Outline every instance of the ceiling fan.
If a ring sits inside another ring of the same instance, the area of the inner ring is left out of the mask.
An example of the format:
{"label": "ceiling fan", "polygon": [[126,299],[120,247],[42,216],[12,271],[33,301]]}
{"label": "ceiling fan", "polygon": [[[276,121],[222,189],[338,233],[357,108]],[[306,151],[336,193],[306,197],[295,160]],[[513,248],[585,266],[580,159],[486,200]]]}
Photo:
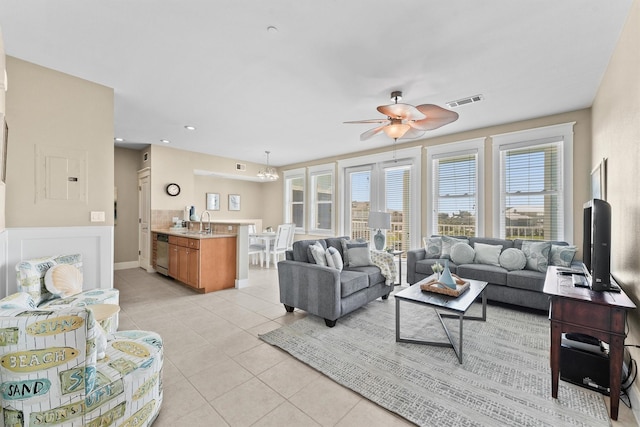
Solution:
{"label": "ceiling fan", "polygon": [[411,105],[397,102],[402,98],[402,91],[393,91],[390,98],[394,100],[393,104],[378,106],[377,110],[388,117],[385,119],[377,119],[354,121],[348,121],[343,123],[377,123],[381,125],[365,132],[360,135],[360,140],[364,141],[382,132],[391,138],[396,139],[408,139],[417,138],[423,135],[427,130],[433,130],[457,120],[459,116],[458,113],[448,110],[433,104],[422,104],[415,107]]}

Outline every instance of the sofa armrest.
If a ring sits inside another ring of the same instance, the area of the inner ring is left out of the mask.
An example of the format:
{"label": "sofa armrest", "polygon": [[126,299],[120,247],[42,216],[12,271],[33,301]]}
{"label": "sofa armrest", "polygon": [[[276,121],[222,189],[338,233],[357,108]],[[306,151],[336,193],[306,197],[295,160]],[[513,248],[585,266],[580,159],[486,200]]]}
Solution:
{"label": "sofa armrest", "polygon": [[340,272],[336,269],[320,265],[296,261],[285,260],[278,263],[278,271],[280,295],[280,300],[283,304],[303,310],[330,320],[334,320],[340,317],[341,309]]}
{"label": "sofa armrest", "polygon": [[417,261],[425,259],[426,255],[426,251],[423,247],[419,249],[416,249],[407,251],[407,281],[409,284],[413,284],[417,282],[416,275],[416,265]]}

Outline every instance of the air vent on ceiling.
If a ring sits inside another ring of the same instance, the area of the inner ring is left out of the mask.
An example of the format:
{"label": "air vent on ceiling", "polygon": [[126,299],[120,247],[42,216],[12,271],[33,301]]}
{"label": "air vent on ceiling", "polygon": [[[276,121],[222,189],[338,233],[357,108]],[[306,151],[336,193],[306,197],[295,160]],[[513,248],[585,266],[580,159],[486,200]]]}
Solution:
{"label": "air vent on ceiling", "polygon": [[246,171],[246,164],[236,163],[236,170],[239,171]]}
{"label": "air vent on ceiling", "polygon": [[447,102],[448,107],[450,108],[454,108],[459,106],[468,104],[478,102],[484,99],[483,95],[477,95],[469,97],[453,101]]}

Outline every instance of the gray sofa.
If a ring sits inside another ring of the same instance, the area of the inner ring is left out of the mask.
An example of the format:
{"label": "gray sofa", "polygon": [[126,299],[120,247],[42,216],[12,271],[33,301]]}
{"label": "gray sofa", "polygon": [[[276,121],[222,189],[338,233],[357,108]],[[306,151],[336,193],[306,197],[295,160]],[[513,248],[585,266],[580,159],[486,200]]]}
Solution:
{"label": "gray sofa", "polygon": [[[485,291],[488,299],[495,301],[541,310],[548,310],[549,306],[548,296],[542,293],[546,273],[524,269],[510,271],[500,266],[472,263],[458,265],[451,260],[447,260],[451,271],[463,278],[485,281],[489,283]],[[422,248],[413,250],[407,251],[407,280],[409,284],[414,284],[434,273],[430,267],[439,260],[442,264],[442,259],[434,258],[427,258],[427,251]],[[472,248],[476,242],[491,245],[502,245],[502,252],[509,248],[522,249],[523,239],[509,240],[505,239],[470,237],[469,244]],[[568,246],[567,242],[552,241],[552,244],[560,246]],[[570,264],[572,268],[580,268],[580,262],[574,261]]]}
{"label": "gray sofa", "polygon": [[379,297],[387,299],[394,287],[385,285],[385,278],[378,267],[374,265],[359,267],[351,267],[347,265],[341,270],[316,264],[309,252],[308,247],[318,241],[324,248],[331,247],[336,248],[344,260],[342,241],[345,237],[295,241],[291,250],[286,252],[286,260],[278,262],[278,271],[280,295],[280,299],[289,313],[297,308],[324,318],[327,327],[333,327],[337,319]]}

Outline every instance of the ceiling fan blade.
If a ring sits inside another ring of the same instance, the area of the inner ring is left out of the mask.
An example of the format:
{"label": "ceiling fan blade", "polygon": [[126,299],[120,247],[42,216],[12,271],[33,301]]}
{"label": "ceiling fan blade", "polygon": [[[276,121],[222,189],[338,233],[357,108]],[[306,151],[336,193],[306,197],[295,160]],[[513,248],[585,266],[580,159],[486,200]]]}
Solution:
{"label": "ceiling fan blade", "polygon": [[365,132],[360,135],[360,140],[363,141],[369,139],[374,136],[381,132],[382,132],[386,125],[384,125],[374,128],[373,128]]}
{"label": "ceiling fan blade", "polygon": [[448,110],[433,104],[423,104],[418,106],[415,108],[425,114],[426,118],[421,120],[416,120],[409,123],[412,128],[419,130],[433,130],[455,121],[459,118],[459,114],[453,111]]}
{"label": "ceiling fan blade", "polygon": [[394,118],[399,118],[403,120],[420,120],[426,118],[425,114],[420,111],[415,107],[408,104],[399,103],[397,104],[391,104],[382,106],[378,106],[377,109],[380,113],[384,114],[389,117]]}
{"label": "ceiling fan blade", "polygon": [[398,139],[413,139],[418,138],[424,135],[425,131],[413,128],[410,128],[403,136]]}
{"label": "ceiling fan blade", "polygon": [[346,124],[350,124],[377,123],[389,123],[389,120],[387,119],[371,119],[367,120],[349,121],[342,122]]}

